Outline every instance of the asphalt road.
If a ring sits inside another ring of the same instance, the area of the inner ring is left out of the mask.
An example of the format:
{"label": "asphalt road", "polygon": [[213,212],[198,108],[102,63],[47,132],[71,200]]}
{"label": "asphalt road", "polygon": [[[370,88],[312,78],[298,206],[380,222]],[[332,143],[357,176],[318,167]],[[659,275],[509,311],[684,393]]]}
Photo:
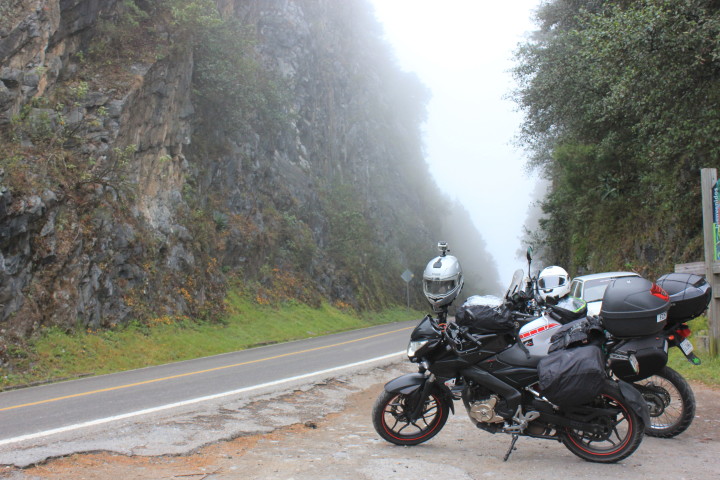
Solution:
{"label": "asphalt road", "polygon": [[418,321],[386,325],[171,364],[114,374],[0,393],[0,464],[26,464],[41,461],[46,457],[67,454],[67,448],[18,457],[18,452],[40,451],[44,445],[56,443],[72,444],[75,439],[88,436],[90,432],[113,433],[116,426],[155,421],[158,415],[171,415],[207,404],[212,405],[249,401],[253,397],[307,383],[313,379],[330,378],[344,370],[398,358],[406,347],[410,331]]}
{"label": "asphalt road", "polygon": [[[269,395],[250,403],[229,400],[216,407],[189,412],[173,412],[165,417],[130,425],[114,422],[112,430],[96,431],[86,429],[83,443],[55,436],[51,440],[57,452],[85,451],[85,454],[66,454],[28,468],[1,467],[0,478],[8,480],[118,480],[184,480],[193,479],[216,480],[433,480],[437,479],[468,480],[498,479],[509,480],[585,480],[610,479],[637,480],[720,480],[720,390],[696,383],[692,385],[697,401],[696,419],[687,431],[673,439],[646,438],[632,456],[617,464],[597,464],[584,461],[573,455],[559,442],[522,437],[509,461],[502,461],[511,439],[509,435],[488,433],[474,427],[461,404],[456,403],[456,414],[451,416],[442,431],[430,441],[414,447],[400,447],[382,440],[373,428],[370,411],[385,382],[404,373],[417,370],[402,355],[388,366],[351,368],[326,381],[312,381],[312,386]],[[194,448],[195,439],[184,434],[192,429],[212,432],[212,440]],[[234,424],[231,434],[217,440],[220,426]],[[28,451],[24,444],[17,452],[18,459]],[[238,418],[245,418],[247,422],[236,424]],[[258,428],[258,422],[264,422],[266,428]],[[106,440],[113,435],[120,439]]]}

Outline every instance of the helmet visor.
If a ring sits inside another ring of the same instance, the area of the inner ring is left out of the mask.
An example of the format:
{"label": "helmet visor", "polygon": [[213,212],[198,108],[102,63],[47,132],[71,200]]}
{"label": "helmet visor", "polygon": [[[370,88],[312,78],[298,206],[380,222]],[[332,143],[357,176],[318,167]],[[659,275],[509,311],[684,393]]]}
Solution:
{"label": "helmet visor", "polygon": [[552,276],[548,276],[538,279],[538,286],[543,289],[549,289],[558,287],[563,286],[566,282],[566,278],[562,276],[550,275]]}
{"label": "helmet visor", "polygon": [[446,294],[450,292],[455,288],[456,284],[456,280],[425,280],[425,289],[428,294],[438,295],[442,295]]}

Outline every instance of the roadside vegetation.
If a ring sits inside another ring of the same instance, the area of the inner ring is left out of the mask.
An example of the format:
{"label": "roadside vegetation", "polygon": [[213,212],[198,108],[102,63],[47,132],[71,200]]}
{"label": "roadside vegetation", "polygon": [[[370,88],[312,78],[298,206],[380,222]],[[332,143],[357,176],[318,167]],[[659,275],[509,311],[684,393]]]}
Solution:
{"label": "roadside vegetation", "polygon": [[687,361],[684,355],[676,347],[670,350],[670,355],[668,366],[676,370],[689,380],[698,381],[709,385],[720,386],[720,357],[712,358],[707,350],[703,345],[701,338],[707,338],[708,332],[708,319],[703,316],[688,323],[693,333],[689,339],[693,344],[695,348],[695,355],[702,361],[701,365],[694,365]]}
{"label": "roadside vegetation", "polygon": [[694,353],[701,359],[702,364],[698,366],[692,364],[687,361],[680,351],[673,349],[670,353],[670,357],[668,366],[679,372],[682,376],[691,381],[697,381],[709,385],[720,386],[720,357],[711,358],[707,351],[700,349]]}
{"label": "roadside vegetation", "polygon": [[227,313],[221,322],[203,322],[185,317],[159,317],[150,322],[137,322],[121,327],[96,331],[68,331],[57,328],[48,328],[22,348],[16,347],[11,353],[15,360],[14,373],[5,370],[0,381],[0,388],[6,389],[86,376],[105,374],[225,353],[263,345],[273,344],[395,322],[422,318],[424,313],[400,306],[386,309],[380,312],[368,312],[358,313],[344,305],[323,303],[316,308],[297,302],[285,302],[278,307],[261,304],[245,295],[234,292],[227,297]]}
{"label": "roadside vegetation", "polygon": [[536,13],[537,32],[517,50],[514,73],[519,85],[513,97],[525,116],[519,141],[532,153],[531,165],[552,183],[548,194],[543,200],[539,231],[533,232],[535,246],[544,246],[546,264],[562,265],[572,273],[631,270],[653,278],[673,270],[673,264],[699,261],[703,257],[700,168],[720,168],[720,115],[720,4],[714,0],[576,1],[554,0],[543,3]]}

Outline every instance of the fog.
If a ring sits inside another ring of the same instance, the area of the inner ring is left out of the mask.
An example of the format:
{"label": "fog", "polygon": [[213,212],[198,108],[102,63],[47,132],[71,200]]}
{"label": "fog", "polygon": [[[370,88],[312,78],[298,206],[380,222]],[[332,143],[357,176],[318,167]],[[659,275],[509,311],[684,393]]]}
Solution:
{"label": "fog", "polygon": [[[508,97],[515,85],[509,71],[513,65],[512,52],[533,28],[530,15],[540,0],[514,0],[510,2],[479,2],[475,0],[450,0],[440,3],[429,0],[371,0],[388,41],[394,49],[402,69],[414,72],[432,92],[425,129],[425,144],[430,171],[441,189],[463,206],[484,240],[487,250],[494,259],[502,284],[509,282],[514,270],[525,266],[524,254],[520,259],[517,254],[522,242],[523,230],[537,180],[525,170],[527,158],[524,152],[512,146],[523,118]],[[471,259],[461,259],[466,266]]]}
{"label": "fog", "polygon": [[540,178],[537,182],[531,195],[525,222],[523,226],[523,233],[521,239],[521,245],[516,252],[517,258],[525,258],[528,246],[533,246],[533,251],[532,274],[546,266],[550,265],[545,256],[545,251],[537,236],[540,220],[543,216],[541,204],[547,193],[549,186],[549,181]]}
{"label": "fog", "polygon": [[462,294],[463,299],[471,295],[486,294],[500,295],[506,288],[505,282],[509,282],[510,278],[506,279],[502,278],[498,279],[498,272],[496,262],[488,253],[487,246],[485,240],[466,226],[471,222],[469,212],[461,205],[455,204],[443,221],[443,231],[448,239],[453,239],[449,244],[450,253],[457,257],[463,269],[465,284]]}

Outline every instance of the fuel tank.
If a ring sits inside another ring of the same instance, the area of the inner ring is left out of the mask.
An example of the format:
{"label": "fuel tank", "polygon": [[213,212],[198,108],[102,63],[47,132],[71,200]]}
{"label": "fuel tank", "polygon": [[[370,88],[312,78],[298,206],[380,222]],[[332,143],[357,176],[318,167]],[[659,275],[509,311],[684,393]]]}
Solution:
{"label": "fuel tank", "polygon": [[550,339],[561,325],[559,322],[553,319],[548,314],[543,315],[529,322],[519,330],[519,336],[520,340],[527,349],[531,357],[539,359],[547,355],[550,344]]}

